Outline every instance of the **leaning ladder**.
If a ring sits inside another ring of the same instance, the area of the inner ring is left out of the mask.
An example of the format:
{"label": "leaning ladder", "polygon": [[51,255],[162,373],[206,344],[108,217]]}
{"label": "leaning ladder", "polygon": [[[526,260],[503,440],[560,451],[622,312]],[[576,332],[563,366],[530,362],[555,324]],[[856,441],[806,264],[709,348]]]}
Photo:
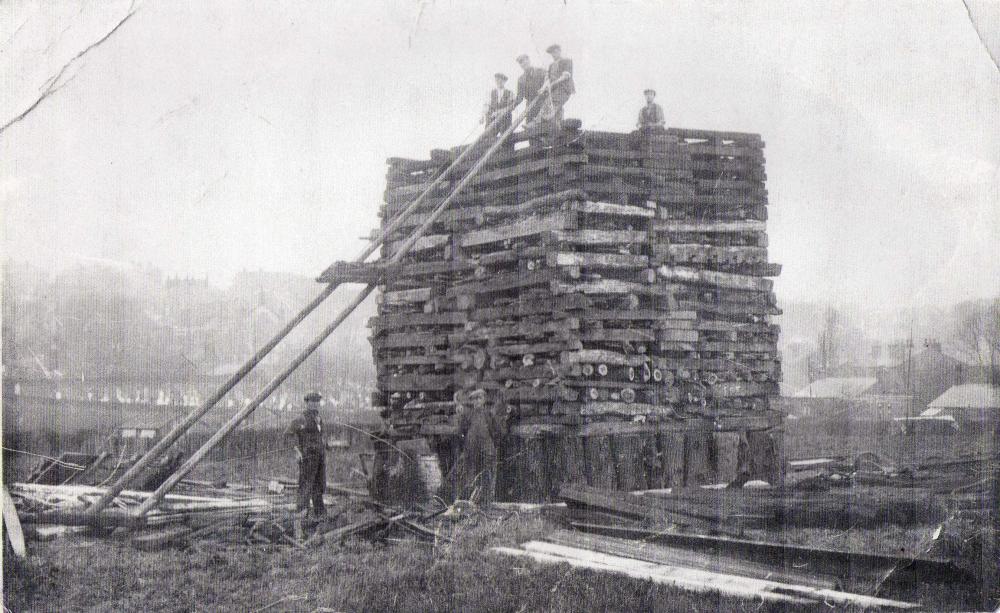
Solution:
{"label": "leaning ladder", "polygon": [[[159,457],[192,426],[206,414],[282,340],[328,297],[343,281],[334,279],[280,331],[200,406],[189,414],[115,482],[87,511],[94,519],[144,469]],[[369,283],[337,315],[329,325],[251,400],[225,423],[146,500],[132,513],[141,518],[153,508],[224,438],[255,410],[306,360],[375,289],[375,283]],[[458,195],[510,137],[536,105],[544,100],[544,96],[537,96],[514,120],[447,196],[397,250],[389,260],[390,264],[398,262],[410,251],[419,238],[425,234]],[[362,263],[383,244],[386,240],[449,175],[476,150],[478,145],[488,136],[500,120],[499,115],[475,142],[461,153],[417,198],[406,206],[389,225],[380,232],[356,259],[355,263]]]}

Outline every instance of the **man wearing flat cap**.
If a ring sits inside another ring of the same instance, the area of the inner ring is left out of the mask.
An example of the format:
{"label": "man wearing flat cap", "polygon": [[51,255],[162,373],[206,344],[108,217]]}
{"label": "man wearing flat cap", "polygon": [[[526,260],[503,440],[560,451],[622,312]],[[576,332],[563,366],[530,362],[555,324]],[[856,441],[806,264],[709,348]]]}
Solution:
{"label": "man wearing flat cap", "polygon": [[298,480],[297,510],[302,513],[308,513],[311,504],[313,515],[318,518],[325,517],[326,511],[323,499],[326,484],[325,463],[325,453],[328,447],[324,438],[322,421],[319,415],[319,405],[323,397],[316,391],[306,394],[303,399],[305,404],[304,412],[294,419],[285,431],[285,436],[294,439],[294,447],[298,462],[299,473]]}
{"label": "man wearing flat cap", "polygon": [[456,394],[456,412],[455,419],[460,439],[461,451],[447,478],[453,498],[472,501],[482,505],[490,505],[494,499],[497,468],[498,449],[506,432],[507,409],[499,400],[491,408],[488,403],[487,392],[480,387],[465,396]]}
{"label": "man wearing flat cap", "polygon": [[654,101],[656,94],[655,90],[651,89],[647,89],[643,91],[646,99],[646,105],[640,110],[637,123],[637,127],[644,132],[661,132],[665,130],[665,119],[663,111],[660,105]]}
{"label": "man wearing flat cap", "polygon": [[491,90],[489,100],[484,111],[482,122],[488,125],[500,116],[494,127],[492,136],[499,136],[510,127],[512,120],[512,110],[513,95],[511,91],[505,87],[507,76],[499,72],[494,74],[495,88]]}
{"label": "man wearing flat cap", "polygon": [[531,66],[530,58],[524,53],[517,58],[517,62],[522,69],[523,73],[518,79],[517,94],[511,108],[515,107],[524,100],[529,110],[525,118],[526,124],[531,124],[539,114],[542,105],[540,104],[532,108],[545,83],[546,73],[544,69]]}
{"label": "man wearing flat cap", "polygon": [[545,51],[552,56],[553,60],[549,66],[547,75],[550,83],[550,94],[552,119],[555,128],[559,128],[563,119],[563,107],[568,100],[575,92],[575,85],[573,79],[573,60],[563,57],[560,45],[552,44]]}

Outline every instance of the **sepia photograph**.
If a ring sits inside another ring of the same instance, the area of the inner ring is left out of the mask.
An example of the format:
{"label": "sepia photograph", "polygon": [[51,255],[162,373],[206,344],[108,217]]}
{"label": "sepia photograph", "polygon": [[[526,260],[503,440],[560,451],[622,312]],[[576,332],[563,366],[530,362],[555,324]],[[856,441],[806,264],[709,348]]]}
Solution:
{"label": "sepia photograph", "polygon": [[659,612],[1000,611],[1000,0],[179,0],[0,0],[0,335],[3,612]]}

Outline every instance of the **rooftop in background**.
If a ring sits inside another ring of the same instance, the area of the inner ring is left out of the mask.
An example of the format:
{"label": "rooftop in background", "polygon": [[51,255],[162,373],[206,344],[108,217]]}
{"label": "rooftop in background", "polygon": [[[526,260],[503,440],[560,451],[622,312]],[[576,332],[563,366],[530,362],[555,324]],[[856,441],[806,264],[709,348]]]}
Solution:
{"label": "rooftop in background", "polygon": [[1000,386],[980,383],[954,385],[929,404],[928,414],[932,414],[945,409],[977,409],[981,408],[1000,409]]}
{"label": "rooftop in background", "polygon": [[878,380],[873,377],[828,377],[813,382],[804,388],[795,393],[793,397],[840,398],[851,398],[863,394],[872,388]]}

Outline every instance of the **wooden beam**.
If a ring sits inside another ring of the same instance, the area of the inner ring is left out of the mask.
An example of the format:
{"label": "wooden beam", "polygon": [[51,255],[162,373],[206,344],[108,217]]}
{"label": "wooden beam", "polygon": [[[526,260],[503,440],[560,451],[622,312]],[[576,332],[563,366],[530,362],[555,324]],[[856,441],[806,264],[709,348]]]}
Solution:
{"label": "wooden beam", "polygon": [[548,252],[546,256],[547,266],[577,266],[585,268],[646,268],[649,263],[649,257],[642,255],[613,254],[575,252]]}
{"label": "wooden beam", "polygon": [[739,221],[735,222],[713,221],[696,221],[657,219],[652,222],[652,230],[658,232],[681,233],[701,233],[705,234],[716,233],[729,233],[766,232],[766,223],[759,221]]}
{"label": "wooden beam", "polygon": [[684,267],[663,265],[657,268],[657,273],[660,278],[670,281],[708,285],[737,290],[770,292],[773,288],[773,283],[770,279]]}
{"label": "wooden beam", "polygon": [[534,215],[502,226],[469,232],[461,237],[460,242],[461,247],[472,247],[539,234],[556,230],[571,230],[577,228],[577,217],[575,213],[562,211],[541,215]]}
{"label": "wooden beam", "polygon": [[798,571],[780,566],[742,558],[722,552],[706,553],[695,550],[592,534],[577,531],[557,530],[544,537],[546,541],[568,546],[660,564],[667,564],[774,581],[787,582],[818,588],[836,589],[840,583],[835,577],[823,574]]}

